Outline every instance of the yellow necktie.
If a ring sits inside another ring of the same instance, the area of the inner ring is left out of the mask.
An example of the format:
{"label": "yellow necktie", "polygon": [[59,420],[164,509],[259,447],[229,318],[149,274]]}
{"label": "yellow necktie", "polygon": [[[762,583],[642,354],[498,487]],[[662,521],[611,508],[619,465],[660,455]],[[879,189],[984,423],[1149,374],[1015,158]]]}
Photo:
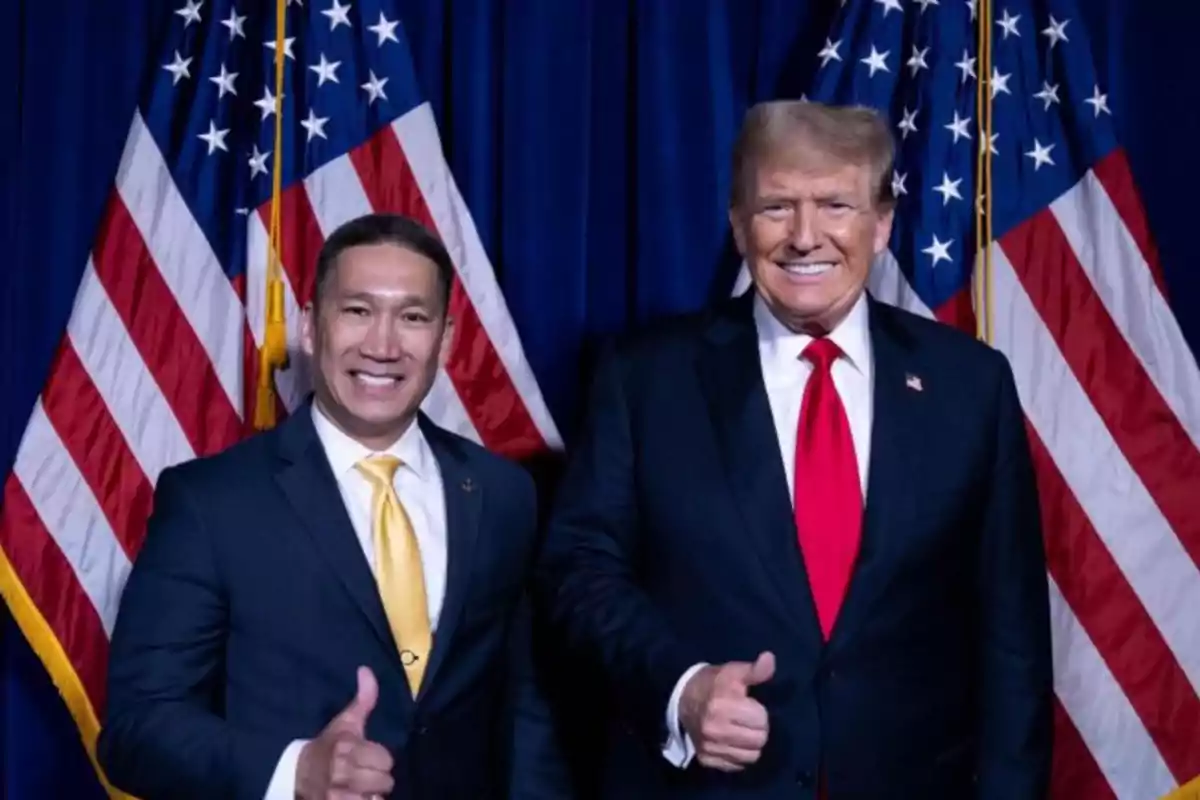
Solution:
{"label": "yellow necktie", "polygon": [[417,695],[428,660],[432,641],[425,585],[419,547],[409,518],[395,491],[393,477],[401,461],[393,456],[374,456],[361,461],[355,466],[373,485],[372,512],[372,533],[376,564],[376,577],[383,605],[398,646],[412,694]]}

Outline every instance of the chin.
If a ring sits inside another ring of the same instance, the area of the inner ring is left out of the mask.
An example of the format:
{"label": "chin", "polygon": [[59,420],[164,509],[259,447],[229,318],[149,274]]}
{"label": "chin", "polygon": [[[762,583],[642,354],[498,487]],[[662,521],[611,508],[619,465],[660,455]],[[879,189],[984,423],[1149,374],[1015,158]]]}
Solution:
{"label": "chin", "polygon": [[415,416],[415,409],[410,411],[406,406],[392,406],[382,407],[377,404],[362,404],[348,409],[363,426],[380,429],[396,427],[402,424],[404,420]]}

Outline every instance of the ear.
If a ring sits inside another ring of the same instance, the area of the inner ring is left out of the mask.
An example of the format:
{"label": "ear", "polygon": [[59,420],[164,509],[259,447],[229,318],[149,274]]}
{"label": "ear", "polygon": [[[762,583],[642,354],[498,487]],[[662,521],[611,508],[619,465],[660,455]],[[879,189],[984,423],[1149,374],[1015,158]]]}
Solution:
{"label": "ear", "polygon": [[891,234],[895,212],[895,203],[890,203],[879,210],[875,228],[874,243],[874,254],[878,255],[887,249]]}
{"label": "ear", "polygon": [[744,226],[746,222],[745,214],[736,207],[730,207],[728,211],[728,217],[737,250],[740,256],[745,257],[746,251]]}
{"label": "ear", "polygon": [[302,311],[301,321],[300,342],[302,351],[310,358],[314,356],[316,345],[316,329],[315,310],[313,304],[309,301]]}
{"label": "ear", "polygon": [[439,345],[438,360],[439,367],[445,367],[453,351],[455,332],[455,326],[454,317],[447,314],[445,325],[442,332],[442,337]]}

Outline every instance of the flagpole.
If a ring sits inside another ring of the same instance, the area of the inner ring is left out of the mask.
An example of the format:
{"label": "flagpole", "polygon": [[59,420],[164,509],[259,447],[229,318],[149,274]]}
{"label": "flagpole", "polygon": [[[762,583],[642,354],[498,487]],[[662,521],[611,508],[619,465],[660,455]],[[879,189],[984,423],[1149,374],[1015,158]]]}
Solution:
{"label": "flagpole", "polygon": [[994,339],[992,299],[992,263],[991,254],[993,238],[992,211],[992,157],[991,40],[992,12],[990,0],[978,0],[978,32],[977,47],[979,66],[976,97],[977,115],[980,139],[977,157],[975,203],[975,231],[978,256],[973,277],[973,289],[976,318],[977,337],[990,344]]}
{"label": "flagpole", "polygon": [[276,0],[276,30],[274,54],[275,78],[274,160],[273,164],[267,261],[265,330],[259,357],[258,383],[253,418],[255,428],[261,430],[273,427],[276,421],[276,395],[274,385],[275,371],[287,365],[286,319],[284,309],[284,290],[280,263],[283,126],[282,122],[284,82],[286,0]]}

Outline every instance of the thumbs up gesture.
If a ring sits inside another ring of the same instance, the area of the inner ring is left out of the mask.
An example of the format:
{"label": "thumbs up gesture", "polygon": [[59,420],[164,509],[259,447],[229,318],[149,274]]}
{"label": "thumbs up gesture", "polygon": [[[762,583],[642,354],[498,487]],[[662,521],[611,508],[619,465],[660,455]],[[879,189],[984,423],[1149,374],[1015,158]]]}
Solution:
{"label": "thumbs up gesture", "polygon": [[391,772],[394,763],[390,754],[382,745],[367,740],[365,732],[368,720],[378,700],[379,688],[375,677],[368,667],[359,667],[357,674],[357,691],[350,703],[329,722],[319,736],[304,745],[297,764],[296,795],[304,800],[326,800],[331,797],[354,798],[386,795],[394,788]]}
{"label": "thumbs up gesture", "polygon": [[729,772],[739,771],[758,760],[767,741],[769,730],[768,715],[763,705],[749,696],[749,688],[770,681],[775,671],[775,658],[771,652],[762,652],[754,662],[732,662],[704,667],[689,680],[682,693],[679,710],[680,724],[692,740],[699,762],[708,767]]}

